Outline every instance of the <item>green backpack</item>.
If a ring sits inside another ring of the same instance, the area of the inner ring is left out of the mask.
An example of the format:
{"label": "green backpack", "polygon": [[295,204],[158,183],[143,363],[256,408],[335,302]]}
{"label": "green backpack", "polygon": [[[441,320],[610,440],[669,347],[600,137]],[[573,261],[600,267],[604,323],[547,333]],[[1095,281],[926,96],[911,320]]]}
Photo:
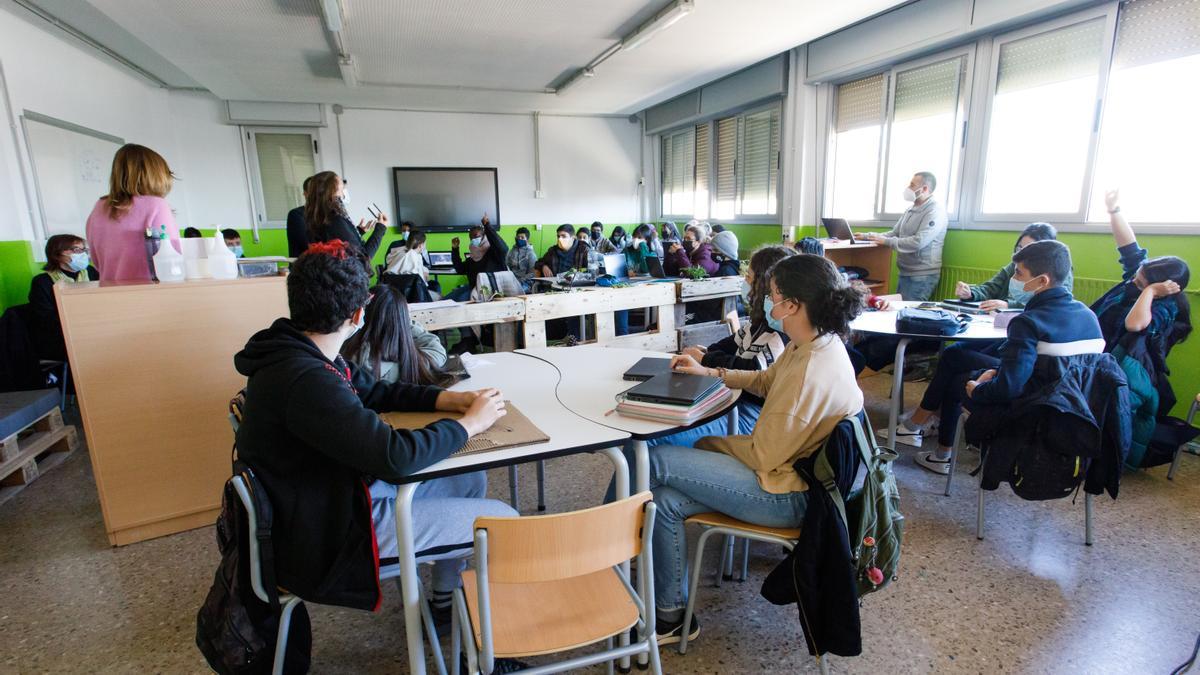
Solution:
{"label": "green backpack", "polygon": [[897,578],[903,532],[904,517],[899,510],[899,490],[890,464],[899,457],[895,452],[876,446],[869,421],[864,425],[856,416],[850,418],[866,473],[864,484],[856,493],[852,491],[848,501],[843,500],[832,475],[832,470],[822,454],[814,468],[815,477],[824,484],[847,528],[859,597],[881,589]]}

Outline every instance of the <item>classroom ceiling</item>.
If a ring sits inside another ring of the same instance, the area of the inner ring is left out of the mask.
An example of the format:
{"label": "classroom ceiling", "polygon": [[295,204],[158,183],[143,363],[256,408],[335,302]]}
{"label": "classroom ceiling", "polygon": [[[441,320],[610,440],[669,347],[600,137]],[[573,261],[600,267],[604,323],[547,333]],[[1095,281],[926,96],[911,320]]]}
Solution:
{"label": "classroom ceiling", "polygon": [[83,34],[172,86],[206,88],[221,99],[337,103],[348,106],[443,110],[630,114],[901,3],[883,0],[696,0],[694,11],[638,48],[617,53],[561,95],[547,93],[668,5],[665,0],[339,0],[344,14],[340,48],[354,57],[359,86],[344,83],[337,62],[338,43],[323,21],[319,0],[20,0]]}

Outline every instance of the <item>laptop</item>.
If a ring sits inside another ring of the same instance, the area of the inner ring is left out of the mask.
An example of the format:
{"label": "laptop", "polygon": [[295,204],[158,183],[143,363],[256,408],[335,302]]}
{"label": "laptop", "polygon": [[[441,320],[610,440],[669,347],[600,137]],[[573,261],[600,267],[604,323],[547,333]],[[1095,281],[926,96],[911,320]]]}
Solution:
{"label": "laptop", "polygon": [[446,268],[453,269],[452,257],[450,251],[437,251],[428,253],[429,259],[430,268]]}
{"label": "laptop", "polygon": [[641,359],[623,374],[623,379],[627,381],[645,381],[650,379],[657,375],[669,373],[671,360],[670,358],[661,358],[647,357]]}
{"label": "laptop", "polygon": [[947,298],[937,304],[941,307],[953,311],[970,314],[986,314],[986,312],[980,308],[982,301],[970,301],[957,298]]}
{"label": "laptop", "polygon": [[632,401],[675,405],[689,407],[702,400],[722,384],[720,378],[670,372],[657,375],[629,389],[625,394],[625,398]]}
{"label": "laptop", "polygon": [[660,259],[656,256],[647,256],[645,259],[649,273],[654,278],[662,279],[666,277]]}
{"label": "laptop", "polygon": [[849,224],[846,219],[840,218],[821,218],[822,223],[829,237],[833,239],[854,241],[853,233]]}
{"label": "laptop", "polygon": [[624,253],[616,253],[614,254],[607,254],[603,256],[603,264],[605,273],[619,279],[623,279],[627,278],[627,263]]}

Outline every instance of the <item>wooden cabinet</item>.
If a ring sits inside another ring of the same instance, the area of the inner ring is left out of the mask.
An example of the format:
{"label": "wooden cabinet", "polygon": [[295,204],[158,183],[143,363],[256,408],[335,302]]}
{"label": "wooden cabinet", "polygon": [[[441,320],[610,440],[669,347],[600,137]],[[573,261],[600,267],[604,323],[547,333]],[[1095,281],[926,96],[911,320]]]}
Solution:
{"label": "wooden cabinet", "polygon": [[854,266],[868,269],[870,276],[866,282],[873,294],[882,295],[888,293],[892,285],[892,249],[873,243],[853,243],[846,241],[822,240],[825,247],[825,256],[840,267]]}

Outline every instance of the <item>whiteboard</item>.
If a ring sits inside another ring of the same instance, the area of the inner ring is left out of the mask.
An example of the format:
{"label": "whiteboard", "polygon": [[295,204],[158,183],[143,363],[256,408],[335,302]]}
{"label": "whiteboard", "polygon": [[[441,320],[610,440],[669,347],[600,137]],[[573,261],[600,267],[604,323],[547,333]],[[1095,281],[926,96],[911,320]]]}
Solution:
{"label": "whiteboard", "polygon": [[124,143],[123,139],[68,122],[25,110],[21,118],[32,169],[40,216],[40,239],[44,241],[54,234],[74,234],[85,237],[85,223],[98,198],[107,193],[112,161],[116,152]]}

